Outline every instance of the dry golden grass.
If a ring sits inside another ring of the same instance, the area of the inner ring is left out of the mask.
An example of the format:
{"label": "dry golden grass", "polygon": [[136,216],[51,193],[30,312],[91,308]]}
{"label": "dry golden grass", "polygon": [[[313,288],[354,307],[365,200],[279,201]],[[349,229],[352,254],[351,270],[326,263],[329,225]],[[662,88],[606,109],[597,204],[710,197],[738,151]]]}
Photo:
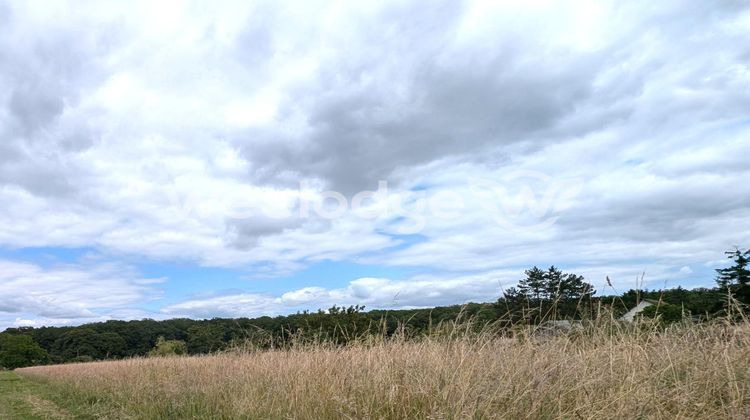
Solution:
{"label": "dry golden grass", "polygon": [[539,340],[522,334],[514,338],[499,338],[489,333],[428,338],[418,341],[394,339],[339,348],[323,345],[275,351],[230,353],[201,357],[154,358],[28,368],[18,371],[23,376],[62,386],[69,398],[78,398],[85,403],[107,402],[110,418],[552,418],[750,418],[750,325],[734,326],[717,324],[677,326],[666,330],[633,328],[613,332],[612,327],[594,327],[591,331]]}

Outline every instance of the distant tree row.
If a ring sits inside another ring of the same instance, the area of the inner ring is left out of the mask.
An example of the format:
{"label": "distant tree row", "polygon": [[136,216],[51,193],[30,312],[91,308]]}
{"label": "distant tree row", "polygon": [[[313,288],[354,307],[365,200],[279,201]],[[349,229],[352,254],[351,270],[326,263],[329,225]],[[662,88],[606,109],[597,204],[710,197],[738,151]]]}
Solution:
{"label": "distant tree row", "polygon": [[333,307],[326,311],[304,312],[286,316],[230,319],[193,320],[187,319],[124,321],[110,321],[73,327],[11,328],[0,334],[0,367],[11,368],[37,364],[113,359],[137,356],[179,354],[206,354],[241,345],[264,349],[283,347],[306,341],[325,341],[343,345],[361,336],[401,334],[415,336],[433,332],[441,323],[462,319],[473,319],[478,326],[496,321],[507,324],[522,323],[538,323],[546,319],[577,319],[593,317],[600,308],[609,308],[616,316],[635,306],[642,299],[660,300],[665,306],[649,310],[661,312],[650,315],[676,320],[684,314],[706,318],[725,314],[728,303],[750,304],[750,273],[748,269],[749,251],[737,249],[726,253],[733,263],[730,267],[717,270],[717,287],[687,290],[680,287],[666,290],[630,290],[619,296],[595,296],[595,288],[580,275],[564,272],[553,266],[545,270],[535,267],[525,271],[525,277],[519,281],[518,286],[509,289],[494,303],[458,305],[414,310],[377,310],[365,312],[363,306]]}
{"label": "distant tree row", "polygon": [[[370,334],[420,334],[433,326],[462,316],[488,322],[496,318],[495,306],[491,304],[468,304],[417,310],[379,310],[364,312],[364,306],[332,307],[326,311],[304,312],[285,316],[250,318],[197,320],[187,319],[119,321],[115,320],[72,327],[31,327],[9,328],[0,336],[7,337],[9,348],[0,340],[0,357],[7,347],[9,354],[16,354],[21,347],[26,354],[22,362],[6,362],[0,359],[0,367],[13,368],[30,364],[80,362],[152,355],[181,354],[197,355],[220,351],[239,345],[250,345],[261,349],[287,346],[304,341],[324,341],[344,344],[356,338]],[[37,353],[24,349],[31,344],[45,353]],[[19,339],[22,345],[15,343]]]}

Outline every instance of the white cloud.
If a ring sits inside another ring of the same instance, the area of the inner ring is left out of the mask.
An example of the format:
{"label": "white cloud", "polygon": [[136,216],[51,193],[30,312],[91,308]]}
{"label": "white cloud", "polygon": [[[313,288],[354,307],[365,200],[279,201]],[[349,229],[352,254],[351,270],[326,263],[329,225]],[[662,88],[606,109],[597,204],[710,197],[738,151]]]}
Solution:
{"label": "white cloud", "polygon": [[[326,309],[334,305],[363,305],[369,309],[394,309],[428,307],[473,302],[493,302],[502,295],[503,290],[513,286],[524,276],[523,269],[488,270],[480,274],[444,276],[432,275],[421,275],[401,280],[382,278],[360,278],[350,281],[346,287],[330,289],[318,286],[311,286],[289,291],[278,295],[243,292],[217,296],[199,297],[167,306],[162,310],[165,315],[204,318],[216,316],[231,317],[249,317],[287,314],[303,310]],[[668,286],[674,286],[673,282],[683,277],[686,273],[676,267],[664,266],[653,266],[637,268],[623,265],[615,266],[573,267],[566,271],[582,274],[597,288],[599,295],[621,293],[631,288],[641,287],[653,289]],[[615,289],[608,287],[604,276],[612,278]]]}
{"label": "white cloud", "polygon": [[[132,308],[159,297],[161,292],[154,285],[164,280],[139,277],[132,268],[118,264],[95,262],[84,265],[61,265],[49,267],[23,262],[0,260],[0,327],[12,325],[24,326],[30,323],[39,323],[43,319],[46,325],[101,320],[136,313],[146,313]],[[34,318],[22,318],[30,315]]]}
{"label": "white cloud", "polygon": [[278,296],[268,294],[240,293],[218,296],[197,298],[164,307],[164,314],[197,317],[225,316],[230,317],[272,315],[285,314],[307,309],[325,309],[335,305],[363,305],[370,309],[387,308],[409,308],[468,302],[493,300],[500,296],[502,282],[509,286],[521,274],[519,270],[497,270],[479,275],[464,276],[453,278],[446,278],[431,276],[419,276],[405,280],[394,280],[382,278],[360,278],[353,280],[344,288],[329,289],[317,286],[306,287],[284,293]]}
{"label": "white cloud", "polygon": [[[442,276],[421,287],[419,281],[357,280],[340,293],[312,287],[273,297],[251,294],[230,304],[231,312],[262,312],[352,297],[384,306],[390,292],[411,303],[462,301],[449,279],[545,262],[586,267],[600,275],[609,268],[648,263],[662,277],[718,259],[723,250],[747,240],[750,229],[750,187],[748,182],[750,74],[746,36],[750,13],[742,2],[574,2],[560,1],[462,2],[377,2],[354,5],[332,2],[260,2],[225,2],[209,7],[197,2],[98,4],[0,3],[0,62],[0,123],[0,247],[90,247],[115,258],[126,256],[238,269],[251,275],[284,275],[324,260],[425,268]],[[428,209],[367,219],[348,213],[334,220],[298,217],[300,193],[314,204],[322,202],[325,189],[339,190],[349,199],[361,189],[376,189],[378,180],[388,180],[390,200],[417,204],[422,193],[451,204],[463,198],[456,217],[439,217]],[[536,214],[521,205],[531,191],[540,200],[551,182],[582,180],[582,189],[556,196]],[[477,200],[470,180],[504,181],[508,192]],[[92,304],[83,296],[72,297],[61,312],[96,317]],[[531,171],[550,177],[547,181],[522,180],[508,185],[507,176]],[[417,239],[393,235],[416,226]],[[25,301],[40,318],[42,307]],[[531,229],[545,219],[555,223]]]}

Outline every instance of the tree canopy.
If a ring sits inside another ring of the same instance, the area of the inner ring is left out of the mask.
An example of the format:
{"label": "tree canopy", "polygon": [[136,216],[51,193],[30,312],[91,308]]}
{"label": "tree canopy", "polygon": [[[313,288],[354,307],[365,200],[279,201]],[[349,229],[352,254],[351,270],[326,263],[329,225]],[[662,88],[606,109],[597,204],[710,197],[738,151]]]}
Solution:
{"label": "tree canopy", "polygon": [[4,333],[0,333],[0,367],[7,369],[14,369],[44,363],[48,360],[48,353],[34,341],[32,337],[23,335],[16,335]]}
{"label": "tree canopy", "polygon": [[736,299],[745,304],[750,304],[750,271],[747,266],[750,262],[750,249],[746,250],[735,248],[736,249],[725,252],[727,256],[733,263],[730,267],[724,268],[716,269],[717,274],[716,281],[719,287],[732,293]]}
{"label": "tree canopy", "polygon": [[516,320],[523,318],[530,322],[538,322],[546,318],[580,318],[584,313],[591,310],[591,299],[596,292],[593,286],[585,281],[583,276],[570,273],[564,273],[553,265],[545,271],[535,266],[525,272],[526,277],[520,280],[517,287],[506,290],[498,302],[498,306],[506,308],[510,317]]}

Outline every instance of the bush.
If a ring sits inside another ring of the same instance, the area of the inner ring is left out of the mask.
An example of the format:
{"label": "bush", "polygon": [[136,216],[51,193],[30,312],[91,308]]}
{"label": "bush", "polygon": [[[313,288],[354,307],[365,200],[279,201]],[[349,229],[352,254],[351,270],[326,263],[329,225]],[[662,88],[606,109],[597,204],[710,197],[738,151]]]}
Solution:
{"label": "bush", "polygon": [[680,306],[668,304],[651,305],[644,309],[641,313],[644,317],[661,320],[662,322],[669,323],[681,321],[683,316],[683,311]]}
{"label": "bush", "polygon": [[148,356],[162,356],[187,355],[187,346],[185,342],[180,340],[167,340],[161,335],[157,340],[155,347],[149,352]]}

